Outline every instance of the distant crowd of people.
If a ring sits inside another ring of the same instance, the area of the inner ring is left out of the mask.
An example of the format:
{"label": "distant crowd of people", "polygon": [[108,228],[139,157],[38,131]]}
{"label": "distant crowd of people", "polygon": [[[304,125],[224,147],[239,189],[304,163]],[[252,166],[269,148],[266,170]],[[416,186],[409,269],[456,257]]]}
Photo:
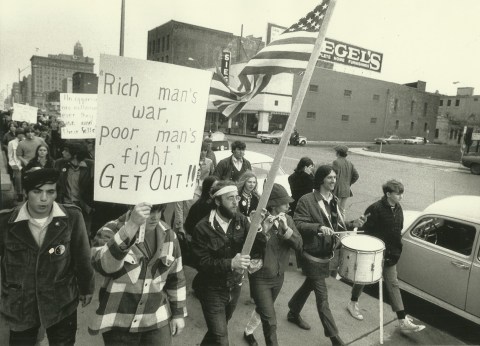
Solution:
{"label": "distant crowd of people", "polygon": [[[281,290],[292,250],[296,253],[298,263],[305,275],[305,280],[289,300],[287,320],[305,330],[312,328],[300,315],[312,290],[325,336],[335,345],[344,345],[329,306],[326,278],[336,273],[334,258],[338,242],[337,233],[360,228],[383,241],[386,247],[383,273],[393,310],[398,315],[400,331],[416,333],[425,327],[414,324],[405,312],[397,280],[396,265],[402,250],[400,232],[403,225],[403,215],[400,203],[405,188],[399,181],[391,180],[383,184],[383,197],[367,208],[365,214],[354,220],[346,221],[346,200],[352,195],[351,187],[360,176],[347,157],[348,146],[336,146],[337,159],[330,165],[315,166],[312,158],[302,157],[289,180],[292,197],[281,184],[274,184],[265,209],[256,211],[259,204],[258,179],[245,155],[246,144],[238,140],[231,144],[232,155],[217,162],[208,136],[201,146],[194,199],[158,205],[145,202],[132,206],[95,202],[93,196],[94,140],[68,141],[61,140],[61,124],[53,117],[34,124],[20,124],[3,119],[6,130],[2,143],[7,155],[18,206],[0,212],[1,296],[0,312],[10,328],[10,345],[35,345],[40,326],[45,329],[50,344],[74,345],[77,328],[77,306],[90,304],[94,291],[94,270],[103,277],[99,292],[99,305],[90,321],[89,332],[94,335],[101,333],[105,345],[172,345],[172,337],[183,331],[187,314],[186,280],[183,266],[187,265],[198,271],[191,284],[201,305],[207,329],[200,345],[228,345],[228,323],[235,311],[244,278],[248,277],[250,293],[255,305],[249,320],[245,321],[244,338],[249,345],[258,345],[253,332],[261,324],[266,345],[279,345],[275,302]],[[364,320],[358,302],[363,286],[355,284],[347,309],[356,320]],[[262,214],[250,254],[241,254],[255,212]]]}

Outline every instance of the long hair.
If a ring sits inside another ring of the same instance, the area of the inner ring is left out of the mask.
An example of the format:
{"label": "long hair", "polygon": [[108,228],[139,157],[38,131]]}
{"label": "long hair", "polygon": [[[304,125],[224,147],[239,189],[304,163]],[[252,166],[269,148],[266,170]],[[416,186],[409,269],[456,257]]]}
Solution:
{"label": "long hair", "polygon": [[308,167],[314,164],[311,158],[307,157],[302,157],[298,163],[296,168],[293,170],[298,173],[303,171],[305,167]]}
{"label": "long hair", "polygon": [[255,195],[258,199],[260,197],[258,192],[257,190],[258,184],[258,180],[254,172],[250,170],[246,170],[241,176],[237,184],[238,191],[240,195],[242,194],[245,188],[246,181],[253,177],[254,179],[255,177],[256,184],[254,189],[251,194]]}
{"label": "long hair", "polygon": [[215,182],[216,182],[220,179],[218,177],[214,175],[210,175],[204,179],[202,186],[201,194],[199,198],[199,200],[205,201],[205,202],[211,199],[211,189]]}
{"label": "long hair", "polygon": [[320,189],[320,187],[323,183],[326,177],[333,171],[336,173],[335,169],[331,166],[329,165],[323,165],[319,167],[318,168],[315,173],[314,178],[313,188],[316,190]]}
{"label": "long hair", "polygon": [[45,166],[47,168],[53,168],[54,166],[54,161],[52,157],[50,155],[50,150],[48,146],[49,145],[41,144],[36,148],[35,152],[35,156],[31,159],[27,165],[28,168],[38,166],[39,152],[40,148],[42,148],[42,147],[47,149],[46,161]]}

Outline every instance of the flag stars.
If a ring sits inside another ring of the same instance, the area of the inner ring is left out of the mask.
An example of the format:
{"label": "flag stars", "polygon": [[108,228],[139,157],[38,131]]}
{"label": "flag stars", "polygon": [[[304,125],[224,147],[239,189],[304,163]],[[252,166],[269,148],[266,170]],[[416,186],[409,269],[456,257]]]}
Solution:
{"label": "flag stars", "polygon": [[315,14],[316,17],[319,17],[320,15],[320,11],[316,11]]}
{"label": "flag stars", "polygon": [[312,18],[308,18],[307,22],[310,23],[312,22]]}
{"label": "flag stars", "polygon": [[322,7],[323,11],[324,10],[329,6],[326,4],[324,4]]}

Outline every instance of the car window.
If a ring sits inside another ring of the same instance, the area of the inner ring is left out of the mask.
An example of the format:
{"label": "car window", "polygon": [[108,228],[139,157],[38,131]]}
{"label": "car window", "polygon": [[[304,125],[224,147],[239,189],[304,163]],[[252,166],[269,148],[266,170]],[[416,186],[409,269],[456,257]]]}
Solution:
{"label": "car window", "polygon": [[476,230],[473,226],[439,217],[427,217],[420,220],[411,232],[412,236],[423,240],[449,250],[454,251],[467,256],[471,254],[475,237]]}

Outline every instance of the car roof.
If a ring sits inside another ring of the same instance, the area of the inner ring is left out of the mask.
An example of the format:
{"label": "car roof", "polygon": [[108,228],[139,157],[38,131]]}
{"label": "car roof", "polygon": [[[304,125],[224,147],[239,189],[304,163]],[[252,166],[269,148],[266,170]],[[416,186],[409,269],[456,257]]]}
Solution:
{"label": "car roof", "polygon": [[433,214],[437,214],[465,220],[477,223],[480,223],[480,196],[462,195],[460,196],[451,196],[436,202],[425,208],[424,213]]}
{"label": "car roof", "polygon": [[[273,158],[267,155],[261,153],[245,150],[245,154],[244,158],[250,162],[252,164],[268,162],[273,162]],[[222,151],[216,151],[214,152],[216,156],[217,162],[223,159],[232,155],[232,152],[228,150],[224,150]]]}

